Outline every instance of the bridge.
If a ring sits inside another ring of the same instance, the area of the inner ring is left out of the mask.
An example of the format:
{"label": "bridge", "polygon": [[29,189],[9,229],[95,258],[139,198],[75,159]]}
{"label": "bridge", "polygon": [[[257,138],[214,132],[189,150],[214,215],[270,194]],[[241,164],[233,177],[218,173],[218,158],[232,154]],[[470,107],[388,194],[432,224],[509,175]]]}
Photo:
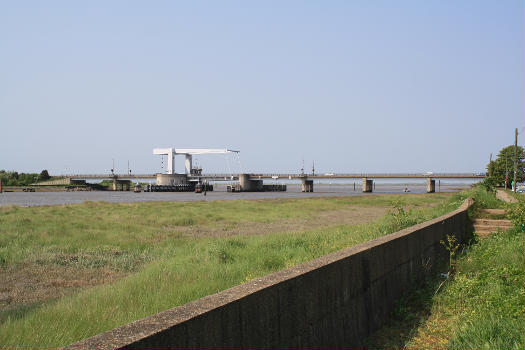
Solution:
{"label": "bridge", "polygon": [[373,179],[427,179],[427,192],[435,192],[435,179],[485,179],[485,174],[465,173],[363,173],[333,173],[317,174],[295,173],[262,173],[240,174],[215,173],[205,174],[195,172],[188,174],[114,174],[73,174],[61,175],[62,179],[51,180],[37,185],[72,185],[81,183],[87,180],[112,180],[114,189],[129,190],[132,181],[155,179],[157,185],[168,186],[215,181],[239,181],[238,185],[233,186],[238,191],[260,191],[264,186],[263,179],[301,180],[303,192],[313,192],[314,180],[329,179],[362,179],[363,185],[363,192],[373,192]]}
{"label": "bridge", "polygon": [[[371,173],[329,173],[323,174],[289,173],[251,173],[249,177],[259,179],[302,179],[306,177],[309,179],[356,179],[360,178],[381,179],[425,179],[429,178],[438,179],[485,179],[485,174],[465,173]],[[158,174],[66,174],[59,177],[68,178],[74,180],[100,180],[111,179],[127,180],[150,179],[156,179]],[[216,173],[209,173],[211,174],[187,175],[188,179],[215,181],[230,181],[239,179],[238,174]]]}
{"label": "bridge", "polygon": [[[335,173],[317,174],[295,173],[250,173],[250,177],[264,179],[302,179],[306,177],[310,179],[347,179],[370,178],[404,179],[413,178],[419,178],[424,179],[428,178],[443,179],[482,179],[486,176],[482,174],[466,173],[430,173],[426,174],[416,173]],[[219,179],[233,176],[230,174],[203,174],[199,176],[194,175],[190,176],[196,178],[201,177],[207,179]]]}
{"label": "bridge", "polygon": [[[66,185],[83,182],[87,180],[111,180],[115,191],[119,185],[123,190],[124,185],[128,191],[132,180],[156,179],[156,186],[163,186],[167,188],[180,185],[190,188],[197,183],[213,181],[238,181],[239,185],[231,185],[232,191],[234,187],[240,191],[255,191],[264,190],[263,179],[275,179],[288,180],[297,179],[301,180],[303,192],[313,192],[314,180],[325,179],[363,179],[363,192],[372,192],[373,179],[427,179],[428,192],[434,192],[435,179],[483,179],[485,174],[469,173],[435,173],[431,172],[419,173],[333,173],[315,174],[313,166],[311,175],[304,173],[304,162],[300,173],[245,173],[241,170],[239,174],[229,174],[221,173],[203,174],[201,168],[193,168],[192,159],[193,155],[221,154],[234,153],[238,157],[239,151],[226,148],[221,149],[179,148],[169,148],[153,148],[153,154],[167,157],[167,166],[164,173],[148,174],[115,174],[112,169],[110,174],[74,174],[62,175],[62,178],[49,181],[39,185]],[[175,155],[185,155],[185,173],[175,173]]]}
{"label": "bridge", "polygon": [[147,179],[151,178],[152,179],[156,178],[156,174],[118,174],[74,174],[58,175],[59,177],[68,178],[75,180],[101,180],[112,179],[117,178],[121,180]]}

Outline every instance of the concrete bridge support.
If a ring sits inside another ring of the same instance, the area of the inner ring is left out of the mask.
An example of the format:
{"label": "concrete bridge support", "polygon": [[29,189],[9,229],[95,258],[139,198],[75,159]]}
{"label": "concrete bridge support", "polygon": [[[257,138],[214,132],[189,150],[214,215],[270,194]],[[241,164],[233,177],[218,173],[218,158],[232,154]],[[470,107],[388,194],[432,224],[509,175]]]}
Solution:
{"label": "concrete bridge support", "polygon": [[249,190],[251,187],[250,179],[250,175],[248,174],[239,174],[239,183],[242,191],[243,190]]}
{"label": "concrete bridge support", "polygon": [[168,186],[172,186],[181,184],[185,184],[188,182],[187,179],[187,175],[185,174],[164,174],[158,173],[160,174],[156,174],[156,184],[159,185]]}
{"label": "concrete bridge support", "polygon": [[250,174],[239,174],[239,184],[242,192],[256,192],[263,191],[263,180],[259,179],[251,179]]}
{"label": "concrete bridge support", "polygon": [[302,179],[302,188],[301,186],[302,192],[314,192],[313,180],[309,180],[305,177],[303,178]]}
{"label": "concrete bridge support", "polygon": [[130,187],[131,181],[129,180],[117,180],[115,177],[113,180],[113,191],[130,191]]}
{"label": "concrete bridge support", "polygon": [[434,193],[435,191],[435,180],[430,178],[427,178],[427,193]]}
{"label": "concrete bridge support", "polygon": [[370,180],[365,177],[363,179],[362,191],[365,192],[372,192],[373,190],[373,180]]}

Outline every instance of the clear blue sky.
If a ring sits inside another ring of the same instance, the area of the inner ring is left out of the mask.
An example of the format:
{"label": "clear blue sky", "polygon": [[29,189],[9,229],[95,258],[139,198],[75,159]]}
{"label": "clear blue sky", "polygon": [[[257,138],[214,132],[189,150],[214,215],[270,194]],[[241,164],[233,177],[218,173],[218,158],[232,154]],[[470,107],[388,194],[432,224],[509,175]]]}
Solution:
{"label": "clear blue sky", "polygon": [[[244,171],[298,172],[303,158],[308,169],[314,160],[318,172],[483,172],[491,154],[514,142],[514,127],[520,131],[519,144],[525,140],[524,1],[235,1],[0,1],[0,169],[29,172],[47,169],[52,173],[108,173],[114,159],[117,172],[126,172],[128,159],[134,172],[149,173],[160,171],[160,157],[151,154],[154,147],[239,149]],[[223,155],[198,158],[206,172],[229,170]],[[182,158],[177,160],[177,171],[182,171]],[[239,169],[231,157],[232,172]]]}

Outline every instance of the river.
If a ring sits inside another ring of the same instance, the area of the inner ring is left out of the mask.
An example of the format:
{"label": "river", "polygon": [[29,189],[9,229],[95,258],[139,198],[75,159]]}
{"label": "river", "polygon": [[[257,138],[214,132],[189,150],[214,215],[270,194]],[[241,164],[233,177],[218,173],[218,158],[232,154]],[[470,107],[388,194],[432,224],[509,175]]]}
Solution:
{"label": "river", "polygon": [[[215,184],[213,193],[208,191],[206,195],[189,192],[161,192],[145,193],[102,191],[54,192],[5,192],[0,194],[0,205],[33,206],[74,204],[89,201],[99,201],[119,203],[130,202],[169,201],[204,201],[250,199],[285,198],[296,198],[342,196],[348,196],[382,194],[405,194],[404,190],[407,186],[409,193],[426,193],[426,183],[376,183],[374,193],[362,193],[361,181],[355,182],[355,191],[353,184],[325,183],[314,183],[314,193],[302,193],[300,185],[292,183],[288,185],[286,192],[250,192],[232,193],[226,192],[226,184]],[[440,183],[436,182],[436,192],[449,192],[469,188],[471,184],[463,182],[453,183]]]}

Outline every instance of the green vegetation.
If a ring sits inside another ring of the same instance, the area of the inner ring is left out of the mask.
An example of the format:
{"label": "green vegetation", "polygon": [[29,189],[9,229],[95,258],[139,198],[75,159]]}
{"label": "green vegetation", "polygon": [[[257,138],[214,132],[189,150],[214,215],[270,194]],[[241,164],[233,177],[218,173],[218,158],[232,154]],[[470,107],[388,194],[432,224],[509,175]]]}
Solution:
{"label": "green vegetation", "polygon": [[37,180],[42,181],[49,180],[51,177],[48,172],[47,170],[42,170],[42,171],[39,175],[39,179]]}
{"label": "green vegetation", "polygon": [[454,280],[438,298],[433,309],[433,313],[439,313],[441,317],[447,317],[454,326],[453,336],[445,348],[452,349],[523,349],[525,345],[525,246],[522,232],[515,230],[480,241],[460,262],[460,269]]}
{"label": "green vegetation", "polygon": [[[491,175],[488,181],[493,184],[500,186],[505,186],[506,174],[508,177],[507,188],[511,188],[511,184],[513,180],[514,172],[514,156],[515,148],[513,144],[504,148],[500,151],[496,160],[491,162],[487,166],[488,173]],[[524,165],[525,153],[523,147],[519,146],[518,145],[517,150],[518,165],[517,170],[517,181],[522,183],[525,179],[525,174]]]}
{"label": "green vegetation", "polygon": [[104,180],[97,184],[100,186],[106,189],[108,189],[112,188],[113,184],[113,180]]}
{"label": "green vegetation", "polygon": [[39,181],[43,181],[47,180],[51,178],[47,170],[43,170],[40,174],[36,173],[19,173],[14,171],[10,171],[0,170],[0,180],[3,185],[14,186],[26,186],[35,183]]}
{"label": "green vegetation", "polygon": [[469,212],[470,217],[474,217],[479,215],[479,210],[486,208],[498,209],[503,209],[507,206],[505,203],[496,198],[495,191],[493,188],[486,189],[486,187],[481,184],[472,188],[466,195],[473,197],[475,201]]}
{"label": "green vegetation", "polygon": [[[430,280],[408,298],[400,302],[389,325],[381,330],[369,340],[369,348],[412,349],[525,349],[525,220],[524,215],[525,202],[523,196],[517,196],[521,202],[515,204],[507,205],[510,217],[515,225],[513,229],[490,236],[466,247],[454,263],[456,273],[444,283],[439,279]],[[469,192],[477,199],[477,207],[493,208],[492,203],[496,200],[494,194],[478,187]],[[505,205],[500,202],[499,207]]]}
{"label": "green vegetation", "polygon": [[508,193],[519,201],[515,203],[506,204],[506,208],[507,216],[513,223],[515,227],[520,228],[525,231],[525,195],[512,192],[508,192]]}
{"label": "green vegetation", "polygon": [[[190,203],[135,203],[125,204],[89,203],[54,207],[0,208],[0,255],[4,271],[11,271],[23,266],[36,266],[48,269],[75,268],[80,272],[89,269],[108,269],[126,272],[128,276],[110,284],[100,285],[54,300],[29,305],[24,304],[6,309],[0,317],[0,348],[53,348],[68,344],[129,322],[250,280],[395,231],[407,226],[445,213],[457,208],[465,197],[462,193],[426,195],[379,196],[274,200],[256,200]],[[209,236],[206,229],[225,231],[237,227],[258,227],[309,218],[317,218],[324,212],[350,210],[345,213],[362,208],[393,207],[382,219],[370,224],[350,225],[339,225],[294,231],[276,231],[266,234],[223,236]]]}

